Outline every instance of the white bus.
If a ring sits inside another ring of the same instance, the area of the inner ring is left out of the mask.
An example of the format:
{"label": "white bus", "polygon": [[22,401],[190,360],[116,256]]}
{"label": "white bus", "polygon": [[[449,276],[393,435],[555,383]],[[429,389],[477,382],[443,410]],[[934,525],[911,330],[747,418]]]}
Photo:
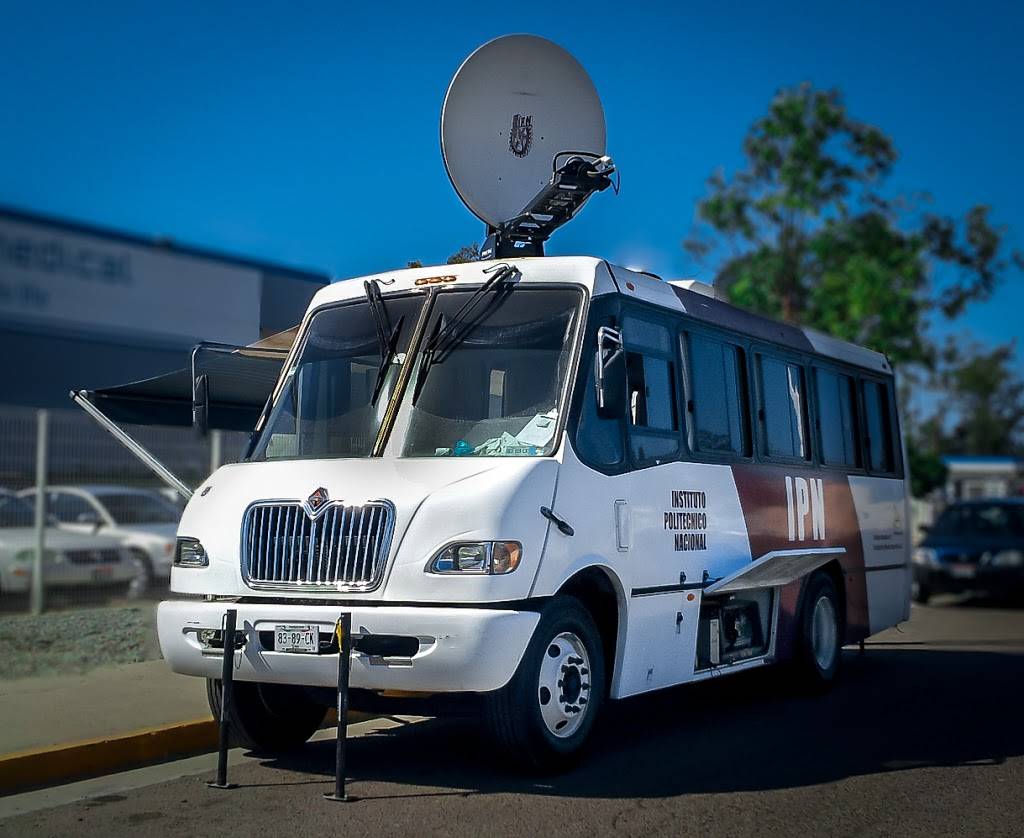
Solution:
{"label": "white bus", "polygon": [[593,258],[548,256],[389,272],[323,287],[310,305],[244,462],[222,467],[198,488],[182,515],[170,586],[176,597],[159,605],[161,651],[175,671],[208,679],[211,704],[218,711],[224,609],[237,608],[242,641],[236,657],[232,726],[242,743],[265,751],[301,745],[317,728],[335,699],[338,659],[335,625],[342,611],[352,614],[351,702],[354,708],[444,707],[441,697],[476,710],[495,738],[527,766],[560,766],[579,753],[607,701],[781,662],[812,686],[827,686],[840,674],[841,649],[909,617],[910,581],[907,486],[892,372],[884,356],[860,347],[751,314],[716,299],[708,285],[668,282]]}

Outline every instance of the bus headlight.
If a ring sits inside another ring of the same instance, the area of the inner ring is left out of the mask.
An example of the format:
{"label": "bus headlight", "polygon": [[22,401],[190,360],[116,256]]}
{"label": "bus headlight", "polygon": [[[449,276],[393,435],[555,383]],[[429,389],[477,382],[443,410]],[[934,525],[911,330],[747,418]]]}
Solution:
{"label": "bus headlight", "polygon": [[174,566],[178,567],[195,568],[206,567],[209,563],[209,558],[204,548],[196,538],[177,538],[175,553]]}
{"label": "bus headlight", "polygon": [[448,545],[436,554],[427,567],[429,573],[448,574],[502,575],[513,572],[521,562],[522,546],[518,541],[500,541],[498,542],[461,542]]}

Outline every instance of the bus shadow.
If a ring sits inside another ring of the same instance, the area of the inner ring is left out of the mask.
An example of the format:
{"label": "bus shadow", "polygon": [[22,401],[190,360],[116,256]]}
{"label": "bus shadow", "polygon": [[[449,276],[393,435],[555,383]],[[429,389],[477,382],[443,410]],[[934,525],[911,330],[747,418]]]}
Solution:
{"label": "bus shadow", "polygon": [[[552,777],[531,777],[508,770],[471,719],[436,719],[382,731],[350,741],[348,753],[353,793],[359,794],[358,783],[380,781],[472,793],[508,792],[605,798],[637,798],[791,788],[836,781],[849,777],[924,767],[997,764],[1024,753],[1024,725],[1020,725],[1019,690],[1024,680],[1024,654],[906,649],[872,649],[862,656],[846,651],[844,681],[838,689],[818,697],[794,696],[781,674],[766,670],[644,696],[610,705],[588,754],[572,772]],[[333,742],[320,741],[295,754],[268,760],[266,765],[331,777],[333,773]]]}

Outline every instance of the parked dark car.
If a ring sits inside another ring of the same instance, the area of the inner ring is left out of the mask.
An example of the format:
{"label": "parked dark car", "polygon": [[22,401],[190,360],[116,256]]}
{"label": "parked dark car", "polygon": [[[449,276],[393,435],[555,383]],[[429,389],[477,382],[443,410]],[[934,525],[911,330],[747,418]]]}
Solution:
{"label": "parked dark car", "polygon": [[913,557],[914,588],[912,593],[916,602],[925,603],[934,593],[976,591],[1012,595],[1024,595],[1024,498],[1007,498],[958,502],[946,508],[931,527]]}

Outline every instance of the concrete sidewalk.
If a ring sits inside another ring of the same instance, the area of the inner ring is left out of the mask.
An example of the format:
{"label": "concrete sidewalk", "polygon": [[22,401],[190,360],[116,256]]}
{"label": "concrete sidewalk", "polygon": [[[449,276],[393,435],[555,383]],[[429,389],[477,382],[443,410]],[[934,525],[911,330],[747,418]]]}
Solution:
{"label": "concrete sidewalk", "polygon": [[101,667],[82,674],[26,678],[0,682],[0,742],[0,755],[24,750],[125,734],[144,729],[211,718],[203,680],[174,674],[163,660]]}

